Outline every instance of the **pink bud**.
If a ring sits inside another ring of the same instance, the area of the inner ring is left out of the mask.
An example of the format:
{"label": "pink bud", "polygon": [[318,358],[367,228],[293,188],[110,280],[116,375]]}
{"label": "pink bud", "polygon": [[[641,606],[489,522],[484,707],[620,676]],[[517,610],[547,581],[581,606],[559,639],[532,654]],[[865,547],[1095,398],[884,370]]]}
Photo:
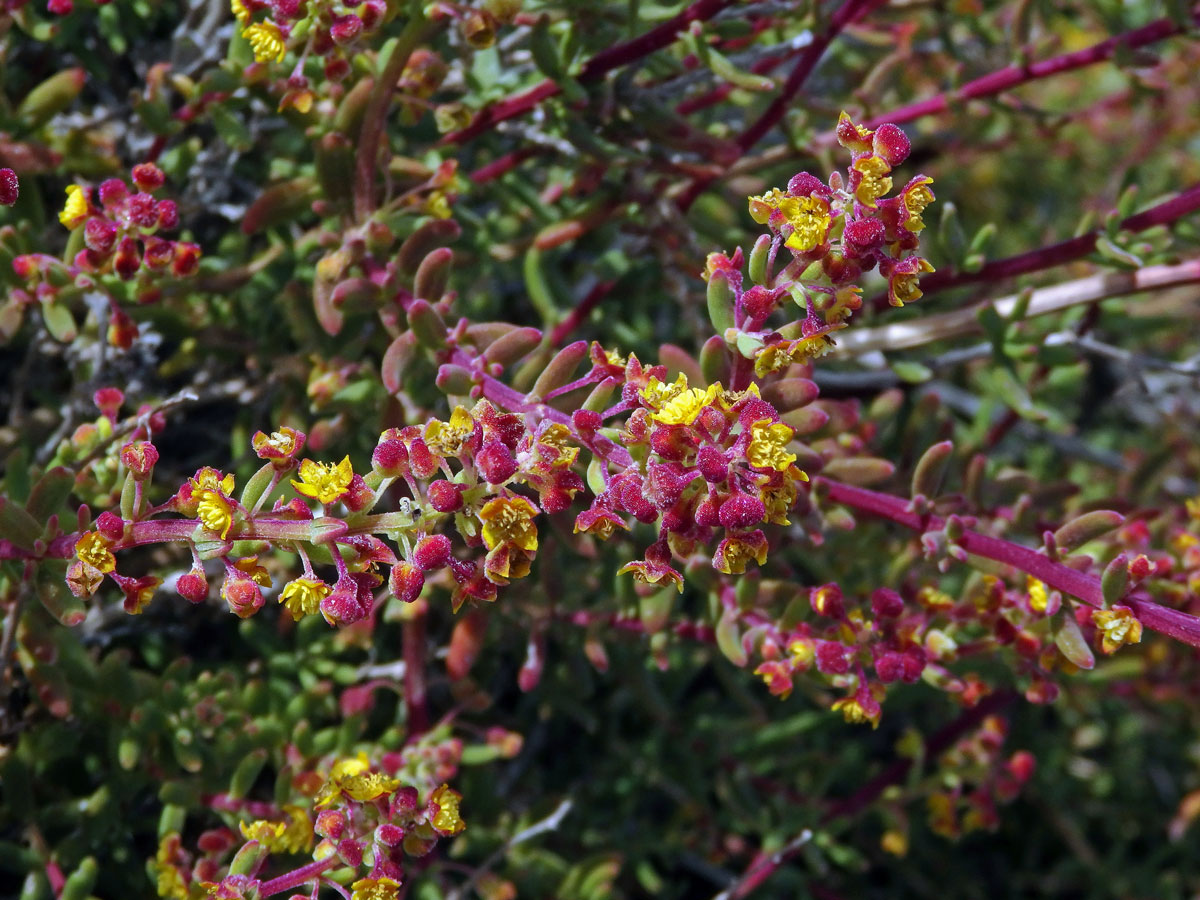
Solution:
{"label": "pink bud", "polygon": [[485,479],[491,484],[500,484],[508,480],[517,471],[517,464],[508,448],[502,443],[498,441],[490,441],[476,454],[475,462],[478,469]]}
{"label": "pink bud", "polygon": [[796,197],[810,196],[815,193],[820,196],[826,197],[830,196],[830,189],[820,179],[807,172],[802,172],[792,177],[788,184],[787,192]]}
{"label": "pink bud", "polygon": [[176,582],[176,591],[185,599],[192,603],[201,603],[206,599],[208,592],[208,582],[202,569],[194,568],[189,572],[180,576]]}
{"label": "pink bud", "polygon": [[372,467],[385,476],[392,477],[401,477],[407,472],[409,454],[402,441],[394,439],[380,440],[373,453],[372,460]]}
{"label": "pink bud", "polygon": [[578,410],[572,413],[572,422],[576,429],[581,432],[592,432],[602,427],[603,419],[599,413],[591,410]]}
{"label": "pink bud", "polygon": [[144,262],[150,269],[163,269],[174,261],[174,247],[173,242],[157,237],[151,236],[144,239]]}
{"label": "pink bud", "polygon": [[107,209],[111,209],[124,203],[128,197],[128,187],[121,179],[111,178],[101,183],[98,190],[99,201]]}
{"label": "pink bud", "polygon": [[330,28],[330,34],[335,44],[345,45],[356,39],[363,29],[363,21],[357,15],[351,14],[336,16]]}
{"label": "pink bud", "polygon": [[125,399],[123,392],[119,389],[114,387],[104,387],[96,391],[93,396],[93,401],[102,414],[111,421],[115,423],[117,413]]}
{"label": "pink bud", "polygon": [[159,458],[159,453],[152,443],[145,441],[127,443],[122,449],[120,456],[122,462],[136,481],[144,481],[151,476],[153,469]]}
{"label": "pink bud", "polygon": [[165,180],[164,172],[152,163],[142,163],[132,167],[132,180],[139,190],[146,192],[152,192],[162,187]]}
{"label": "pink bud", "polygon": [[175,257],[171,268],[174,274],[181,277],[191,275],[197,268],[200,255],[200,248],[195,244],[181,241],[175,243]]}
{"label": "pink bud", "polygon": [[19,195],[19,184],[18,177],[14,170],[10,168],[5,167],[0,169],[0,204],[7,206],[11,206],[15,204]]}
{"label": "pink bud", "polygon": [[150,229],[157,225],[157,202],[149,193],[138,193],[129,198],[126,207],[126,214],[130,222],[141,228]]}
{"label": "pink bud", "polygon": [[101,217],[96,216],[91,218],[86,222],[84,232],[84,241],[87,248],[101,254],[109,254],[116,242],[118,231],[117,225],[109,220]]}
{"label": "pink bud", "polygon": [[816,663],[818,670],[825,674],[846,674],[850,669],[850,661],[846,652],[847,648],[840,643],[832,641],[817,641]]}
{"label": "pink bud", "polygon": [[425,579],[421,569],[411,563],[405,561],[397,564],[392,567],[389,583],[389,587],[393,595],[405,603],[412,603],[419,597],[424,586]]}
{"label": "pink bud", "polygon": [[812,590],[810,594],[810,603],[814,611],[820,615],[832,618],[841,618],[844,614],[844,606],[842,592],[839,586],[835,584],[826,584]]}
{"label": "pink bud", "polygon": [[158,202],[156,209],[156,215],[158,228],[163,229],[173,229],[178,226],[179,220],[179,215],[177,206],[175,202],[171,200],[163,200]]}
{"label": "pink bud", "polygon": [[697,467],[706,481],[715,484],[725,481],[728,476],[729,462],[724,452],[720,449],[709,444],[700,449],[697,455]]}
{"label": "pink bud", "polygon": [[259,585],[249,578],[227,576],[221,592],[231,611],[241,618],[248,618],[258,611],[265,603]]}
{"label": "pink bud", "polygon": [[327,809],[320,812],[317,816],[314,828],[315,833],[324,838],[337,841],[344,831],[346,824],[345,814],[338,810]]}
{"label": "pink bud", "polygon": [[908,157],[911,147],[909,139],[903,130],[893,124],[882,124],[874,133],[873,151],[892,166],[900,165]]}
{"label": "pink bud", "polygon": [[452,546],[449,538],[444,535],[439,534],[427,536],[418,542],[413,552],[413,561],[423,572],[427,572],[439,569],[449,564],[452,554]]}
{"label": "pink bud", "polygon": [[885,227],[881,221],[871,218],[856,220],[847,224],[843,236],[843,243],[847,251],[853,255],[862,256],[881,247],[885,238]]}
{"label": "pink bud", "polygon": [[447,513],[456,511],[463,507],[462,488],[443,479],[439,479],[433,482],[428,486],[427,495],[431,506],[438,512]]}
{"label": "pink bud", "polygon": [[897,592],[888,588],[878,588],[871,595],[872,610],[877,617],[884,618],[894,618],[900,616],[904,609],[904,601]]}
{"label": "pink bud", "polygon": [[761,499],[739,491],[731,495],[720,507],[718,514],[718,518],[721,525],[730,529],[738,529],[747,528],[761,521],[765,515],[765,506]]}

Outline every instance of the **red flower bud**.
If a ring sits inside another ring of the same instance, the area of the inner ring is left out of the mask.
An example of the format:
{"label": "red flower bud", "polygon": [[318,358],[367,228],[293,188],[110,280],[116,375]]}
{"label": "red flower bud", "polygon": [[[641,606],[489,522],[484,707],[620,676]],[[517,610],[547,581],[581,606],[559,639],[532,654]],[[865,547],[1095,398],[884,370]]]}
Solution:
{"label": "red flower bud", "polygon": [[10,168],[5,167],[0,169],[0,204],[7,206],[13,206],[18,199],[19,191],[19,184],[18,177],[14,170]]}
{"label": "red flower bud", "polygon": [[902,614],[904,607],[903,598],[895,591],[888,588],[878,588],[871,595],[872,610],[877,617],[884,618],[895,618]]}
{"label": "red flower bud", "polygon": [[93,396],[93,401],[102,414],[112,422],[116,422],[116,415],[125,398],[123,393],[120,389],[113,387],[105,387],[97,390]]}
{"label": "red flower bud", "polygon": [[841,618],[844,614],[844,606],[842,593],[840,587],[835,584],[827,584],[813,589],[810,594],[810,603],[814,611],[820,615],[832,618]]}
{"label": "red flower bud", "polygon": [[300,0],[271,0],[271,7],[275,17],[281,19],[297,19],[300,15],[301,4]]}
{"label": "red flower bud", "polygon": [[132,167],[132,180],[139,190],[145,192],[152,192],[162,187],[165,180],[164,172],[152,163],[142,163]]}
{"label": "red flower bud", "polygon": [[581,432],[593,432],[603,426],[603,419],[599,413],[591,410],[576,410],[572,415],[572,422],[576,429]]}
{"label": "red flower bud", "polygon": [[172,242],[158,237],[151,236],[144,239],[144,262],[150,269],[161,269],[172,263],[174,259],[174,246]]}
{"label": "red flower bud", "polygon": [[389,583],[389,587],[393,595],[405,603],[412,603],[419,597],[424,586],[425,579],[421,569],[411,563],[405,561],[399,563],[392,567]]}
{"label": "red flower bud", "polygon": [[111,541],[117,541],[123,536],[125,524],[124,520],[118,515],[110,511],[106,511],[99,516],[96,521],[96,528],[103,536]]}
{"label": "red flower bud", "polygon": [[327,809],[320,812],[317,816],[314,826],[314,832],[325,839],[337,841],[345,830],[346,822],[345,814],[338,810]]}
{"label": "red flower bud", "polygon": [[761,499],[739,491],[731,495],[720,507],[718,514],[718,518],[721,525],[730,529],[740,529],[747,528],[761,521],[765,515],[765,506]]}
{"label": "red flower bud", "polygon": [[195,244],[187,242],[175,242],[175,258],[171,269],[175,275],[182,277],[190,275],[195,271],[198,265],[200,254],[200,248]]}
{"label": "red flower bud", "polygon": [[73,0],[48,0],[47,7],[47,11],[55,15],[64,16],[70,14],[73,10]]}
{"label": "red flower bud", "polygon": [[110,345],[127,351],[136,339],[139,333],[137,325],[132,318],[121,309],[115,309],[111,311],[107,338]]}
{"label": "red flower bud", "polygon": [[706,481],[717,485],[727,479],[729,464],[728,459],[722,449],[710,445],[702,447],[697,455],[697,467]]}
{"label": "red flower bud", "polygon": [[846,225],[843,237],[843,243],[847,252],[856,256],[866,255],[882,246],[885,236],[885,225],[877,219],[871,218],[866,218],[853,221]]}
{"label": "red flower bud", "polygon": [[137,241],[131,237],[127,236],[122,238],[119,243],[116,256],[113,263],[114,269],[123,280],[129,280],[133,278],[140,266],[140,255]]}
{"label": "red flower bud", "polygon": [[891,166],[898,166],[908,157],[911,147],[910,141],[905,132],[896,125],[888,123],[882,125],[875,131],[873,143],[874,153],[880,156]]}
{"label": "red flower bud", "polygon": [[336,44],[345,45],[356,39],[363,30],[363,22],[357,15],[351,14],[336,16],[330,28],[330,36]]}
{"label": "red flower bud", "polygon": [[880,681],[886,684],[902,679],[905,667],[905,655],[894,652],[884,652],[876,659],[874,664],[877,675]]}
{"label": "red flower bud", "polygon": [[247,618],[257,612],[265,604],[259,585],[249,578],[227,576],[221,590],[223,596],[232,612],[241,618]]}
{"label": "red flower bud", "polygon": [[124,203],[128,197],[128,187],[121,179],[111,178],[101,183],[98,190],[98,196],[101,203],[106,209],[110,210]]}
{"label": "red flower bud", "polygon": [[792,195],[798,197],[810,196],[815,193],[820,196],[829,197],[831,193],[828,186],[819,179],[808,172],[801,172],[790,179],[787,188],[787,192]]}
{"label": "red flower bud", "polygon": [[158,202],[156,209],[156,215],[158,228],[163,229],[173,229],[178,226],[179,220],[178,208],[175,202],[171,200],[163,200]]}
{"label": "red flower bud", "polygon": [[353,512],[359,512],[369,509],[374,505],[376,498],[374,491],[367,485],[361,475],[355,473],[345,491],[339,499],[346,504],[347,508]]}
{"label": "red flower bud", "polygon": [[119,457],[136,481],[143,481],[149,478],[159,458],[159,453],[152,443],[145,441],[127,443],[122,449]]}
{"label": "red flower bud", "polygon": [[361,843],[352,839],[348,839],[340,842],[337,846],[338,855],[345,864],[352,867],[356,867],[361,864],[363,857],[363,847]]}
{"label": "red flower bud", "polygon": [[351,67],[349,61],[340,57],[327,59],[324,68],[324,74],[327,80],[334,82],[340,81],[346,78],[351,72]]}
{"label": "red flower bud", "polygon": [[462,508],[463,504],[461,487],[443,479],[439,479],[428,486],[427,494],[430,504],[436,511],[444,513],[454,512]]}
{"label": "red flower bud", "polygon": [[129,221],[140,228],[151,229],[157,225],[157,202],[149,193],[138,193],[129,198],[126,205],[126,215]]}
{"label": "red flower bud", "polygon": [[377,27],[381,22],[386,12],[386,3],[382,0],[367,0],[360,8],[359,13],[362,19],[363,25],[366,30],[371,30]]}
{"label": "red flower bud", "polygon": [[109,220],[101,217],[92,217],[86,222],[84,232],[84,241],[87,248],[101,254],[109,254],[116,242],[118,231],[118,226]]}
{"label": "red flower bud", "polygon": [[372,467],[386,477],[401,477],[407,472],[409,455],[407,450],[402,441],[394,439],[380,440],[373,453],[372,460]]}
{"label": "red flower bud", "polygon": [[818,670],[825,674],[846,674],[850,669],[850,660],[847,654],[847,648],[840,643],[832,641],[818,641],[816,651],[816,662]]}
{"label": "red flower bud", "polygon": [[404,836],[404,829],[396,825],[389,823],[382,823],[375,831],[375,840],[383,845],[391,847],[400,843]]}
{"label": "red flower bud", "polygon": [[477,454],[475,460],[476,466],[485,479],[491,484],[500,484],[508,480],[517,471],[517,464],[508,448],[502,443],[498,441],[489,441]]}
{"label": "red flower bud", "polygon": [[208,582],[202,569],[194,568],[189,572],[178,577],[176,584],[176,590],[180,596],[192,603],[201,603],[206,599],[208,592]]}
{"label": "red flower bud", "polygon": [[720,524],[718,509],[720,501],[719,495],[710,494],[697,505],[695,513],[695,520],[697,524],[706,527],[715,527]]}
{"label": "red flower bud", "polygon": [[423,572],[427,572],[439,569],[449,564],[452,554],[452,546],[449,538],[444,535],[439,534],[427,536],[417,543],[412,555],[412,560]]}

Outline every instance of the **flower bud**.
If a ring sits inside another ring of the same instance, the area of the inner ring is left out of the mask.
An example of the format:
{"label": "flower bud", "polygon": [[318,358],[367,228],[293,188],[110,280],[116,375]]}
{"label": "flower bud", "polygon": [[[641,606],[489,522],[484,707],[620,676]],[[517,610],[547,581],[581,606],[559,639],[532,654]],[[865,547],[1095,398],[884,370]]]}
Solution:
{"label": "flower bud", "polygon": [[136,481],[144,481],[150,477],[154,466],[159,458],[159,453],[152,443],[145,441],[127,443],[122,449],[119,457]]}
{"label": "flower bud", "polygon": [[762,500],[743,492],[738,491],[732,494],[720,507],[718,514],[718,518],[721,525],[730,529],[740,529],[747,528],[761,521],[765,515],[766,511]]}
{"label": "flower bud", "polygon": [[905,132],[896,125],[888,123],[880,126],[874,133],[873,146],[874,153],[880,156],[891,166],[898,166],[908,157],[911,147],[911,143]]}
{"label": "flower bud", "polygon": [[846,674],[850,669],[850,661],[847,654],[847,648],[839,642],[831,641],[817,641],[816,662],[818,670],[825,674]]}
{"label": "flower bud", "polygon": [[797,197],[810,196],[815,193],[820,196],[826,197],[830,196],[830,189],[820,179],[807,172],[801,172],[794,176],[790,180],[787,187],[787,193]]}
{"label": "flower bud", "polygon": [[139,190],[149,193],[161,188],[165,180],[164,172],[152,163],[142,163],[134,166],[132,170],[132,180]]}
{"label": "flower bud", "polygon": [[143,241],[145,250],[144,259],[146,266],[152,269],[163,269],[174,261],[174,246],[172,242],[158,237],[150,236]]}
{"label": "flower bud", "polygon": [[345,491],[339,499],[346,504],[347,508],[353,512],[360,512],[371,508],[377,499],[374,492],[365,482],[361,475],[356,473],[352,477],[350,482]]}
{"label": "flower bud", "polygon": [[177,205],[173,200],[163,200],[158,202],[156,210],[157,225],[159,229],[173,229],[177,227],[179,223],[179,217]]}
{"label": "flower bud", "polygon": [[419,597],[424,586],[424,575],[420,568],[407,561],[403,561],[393,566],[389,580],[389,587],[393,595],[405,603],[412,603]]}
{"label": "flower bud", "polygon": [[200,254],[200,249],[196,244],[179,241],[174,244],[175,257],[172,266],[173,274],[182,277],[190,275],[195,272],[198,265]]}
{"label": "flower bud", "polygon": [[128,187],[122,180],[115,178],[110,178],[101,183],[98,189],[98,196],[101,203],[106,209],[110,210],[124,203],[128,197]]}
{"label": "flower bud", "polygon": [[572,423],[579,432],[592,432],[598,430],[603,424],[603,419],[600,413],[590,410],[576,410],[572,415]]}
{"label": "flower bud", "polygon": [[502,443],[498,441],[490,441],[482,447],[476,456],[475,461],[477,468],[486,480],[491,484],[500,484],[508,480],[517,471],[517,464],[508,448]]}
{"label": "flower bud", "polygon": [[814,611],[820,615],[840,619],[844,614],[844,606],[842,592],[839,586],[835,584],[827,584],[813,589],[810,594],[810,603]]}
{"label": "flower bud", "polygon": [[864,256],[881,247],[885,238],[885,225],[877,219],[871,218],[865,218],[853,221],[846,225],[843,235],[843,244],[847,252],[854,256]]}
{"label": "flower bud", "polygon": [[707,445],[700,449],[697,455],[697,466],[704,479],[713,484],[718,484],[725,481],[728,476],[729,462],[724,452],[715,446]]}
{"label": "flower bud", "polygon": [[85,246],[96,253],[107,254],[111,251],[116,242],[118,231],[118,226],[110,220],[96,216],[89,219],[85,224],[84,237]]}
{"label": "flower bud", "polygon": [[344,813],[338,810],[327,809],[320,812],[317,817],[314,826],[314,832],[321,837],[334,841],[338,840],[344,831],[346,824],[346,818]]}
{"label": "flower bud", "polygon": [[0,168],[0,204],[7,206],[11,206],[15,204],[18,198],[19,192],[19,186],[18,177],[14,170],[8,167]]}
{"label": "flower bud", "polygon": [[895,591],[888,588],[878,588],[871,595],[872,610],[877,617],[884,618],[895,618],[902,614],[904,607],[903,598]]}
{"label": "flower bud", "polygon": [[422,572],[427,572],[439,569],[449,564],[452,554],[452,546],[449,538],[444,535],[439,534],[427,536],[417,543],[412,556],[413,561]]}
{"label": "flower bud", "polygon": [[106,511],[99,516],[96,521],[96,530],[100,532],[104,537],[111,541],[117,541],[123,536],[125,524],[124,520],[118,515],[110,511]]}
{"label": "flower bud", "polygon": [[250,578],[235,576],[227,576],[221,590],[222,596],[226,601],[232,611],[241,618],[247,618],[257,612],[265,603],[259,585]]}
{"label": "flower bud", "polygon": [[443,513],[449,513],[461,509],[463,505],[462,492],[461,487],[443,479],[432,482],[428,487],[427,494],[430,505],[437,511]]}
{"label": "flower bud", "polygon": [[125,236],[119,243],[116,256],[113,263],[114,269],[122,280],[129,280],[133,278],[139,268],[141,260],[137,242],[133,237]]}
{"label": "flower bud", "polygon": [[337,844],[337,849],[338,855],[345,864],[352,867],[357,867],[362,863],[363,855],[363,847],[362,843],[351,839],[346,839]]}
{"label": "flower bud", "polygon": [[143,229],[153,229],[157,224],[157,203],[151,195],[143,192],[134,195],[128,199],[126,206],[126,215],[131,223]]}
{"label": "flower bud", "polygon": [[176,590],[180,596],[192,603],[197,604],[202,602],[206,599],[208,592],[208,582],[202,569],[194,568],[190,571],[180,576],[176,582]]}
{"label": "flower bud", "polygon": [[381,474],[388,477],[402,477],[408,470],[408,464],[409,454],[402,441],[395,439],[380,440],[373,453],[372,460],[372,467]]}
{"label": "flower bud", "polygon": [[874,664],[877,675],[880,681],[886,684],[903,679],[905,664],[905,655],[894,652],[884,652],[876,658]]}
{"label": "flower bud", "polygon": [[336,16],[330,27],[330,35],[335,43],[339,45],[345,45],[355,40],[363,30],[363,21],[357,15],[351,14]]}

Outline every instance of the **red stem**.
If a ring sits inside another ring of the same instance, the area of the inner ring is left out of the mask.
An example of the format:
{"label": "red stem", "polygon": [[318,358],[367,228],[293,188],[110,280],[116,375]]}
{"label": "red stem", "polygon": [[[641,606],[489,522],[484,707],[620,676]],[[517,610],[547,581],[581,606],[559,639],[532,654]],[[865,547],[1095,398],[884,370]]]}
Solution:
{"label": "red stem", "polygon": [[[732,4],[734,0],[697,0],[672,18],[638,37],[615,45],[589,59],[584,65],[577,79],[581,84],[597,81],[609,72],[649,55],[673,43],[692,21],[705,21]],[[561,90],[555,81],[547,79],[534,87],[485,108],[465,128],[444,136],[439,143],[463,144],[501,122],[527,113],[543,101],[559,94]]]}
{"label": "red stem", "polygon": [[315,861],[290,872],[260,884],[258,894],[262,897],[268,897],[293,888],[304,883],[318,878],[322,873],[339,864],[339,857],[335,854],[324,859]]}
{"label": "red stem", "polygon": [[[1057,562],[1029,548],[1007,541],[967,530],[957,542],[968,553],[1011,566],[1091,606],[1101,608],[1104,602],[1100,579]],[[910,510],[907,501],[897,497],[822,478],[820,482],[832,501],[880,516],[915,531],[940,531],[946,523],[939,517],[918,515]],[[1130,607],[1146,627],[1196,647],[1200,647],[1200,618],[1162,606],[1142,596],[1131,596],[1121,601]]]}
{"label": "red stem", "polygon": [[[1009,66],[968,82],[959,88],[870,118],[863,123],[867,128],[875,128],[884,123],[900,124],[924,116],[946,111],[953,104],[996,94],[1028,82],[1084,67],[1108,60],[1121,48],[1132,50],[1182,33],[1182,27],[1171,19],[1163,18],[1142,27],[1111,38],[1086,48],[1037,62]],[[1200,21],[1200,6],[1193,13]]]}

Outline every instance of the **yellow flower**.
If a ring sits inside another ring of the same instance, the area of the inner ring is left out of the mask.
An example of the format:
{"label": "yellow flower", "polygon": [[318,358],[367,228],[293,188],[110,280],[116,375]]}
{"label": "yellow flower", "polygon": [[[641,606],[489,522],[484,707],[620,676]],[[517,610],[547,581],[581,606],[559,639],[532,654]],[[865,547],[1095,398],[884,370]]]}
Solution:
{"label": "yellow flower", "polygon": [[266,568],[258,563],[258,557],[255,555],[236,560],[233,565],[235,569],[262,587],[272,587],[272,580]]}
{"label": "yellow flower", "polygon": [[253,50],[256,62],[263,63],[270,61],[273,57],[276,62],[282,61],[286,55],[287,49],[281,30],[274,22],[268,20],[243,28],[242,35],[250,44]]}
{"label": "yellow flower", "polygon": [[754,359],[754,370],[757,377],[762,378],[771,373],[783,370],[792,365],[792,361],[789,344],[785,342],[766,345],[759,350]]}
{"label": "yellow flower", "polygon": [[236,21],[244,28],[249,22],[251,18],[251,14],[242,1],[243,0],[230,0],[230,5],[231,11]]}
{"label": "yellow flower", "polygon": [[257,820],[250,823],[243,822],[239,823],[239,830],[247,841],[253,840],[257,841],[269,850],[276,851],[280,849],[279,840],[283,835],[286,829],[285,822],[273,822],[265,820]]}
{"label": "yellow flower", "polygon": [[459,793],[449,788],[447,784],[443,784],[431,794],[431,800],[439,809],[430,822],[436,831],[453,836],[463,831],[466,826],[459,813],[459,804],[462,798]]}
{"label": "yellow flower", "polygon": [[[648,419],[668,425],[691,425],[705,406],[711,403],[720,389],[718,385],[713,385],[706,389],[691,388],[684,389],[664,402],[658,410],[650,415]],[[681,374],[680,378],[686,383],[686,377]]]}
{"label": "yellow flower", "polygon": [[340,759],[331,769],[329,780],[318,793],[314,803],[317,808],[327,806],[337,801],[343,792],[353,799],[362,802],[368,801],[392,792],[400,785],[400,780],[378,773],[371,773],[365,753],[359,753],[357,757]]}
{"label": "yellow flower", "polygon": [[396,900],[400,883],[385,876],[380,878],[366,878],[360,879],[351,885],[352,893],[352,900]]}
{"label": "yellow flower", "polygon": [[331,587],[323,581],[301,577],[290,582],[283,587],[279,599],[295,621],[319,611],[321,601],[332,592]]}
{"label": "yellow flower", "polygon": [[661,406],[688,389],[688,382],[685,374],[680,373],[674,383],[662,382],[655,376],[651,376],[646,385],[639,393],[642,398],[651,409],[658,410]]}
{"label": "yellow flower", "polygon": [[933,179],[923,176],[920,180],[906,188],[902,196],[903,205],[908,215],[903,224],[906,229],[914,233],[923,230],[925,226],[921,216],[926,207],[933,201],[934,197],[928,185],[933,183]]}
{"label": "yellow flower", "polygon": [[109,573],[115,571],[115,558],[109,549],[106,539],[98,532],[88,532],[81,536],[75,546],[76,557],[84,563],[103,573]]}
{"label": "yellow flower", "polygon": [[772,211],[781,208],[781,204],[787,199],[785,194],[777,188],[773,188],[764,195],[749,197],[749,211],[752,218],[758,225],[764,225],[768,223]]}
{"label": "yellow flower", "polygon": [[[541,434],[535,439],[537,444],[545,445],[557,451],[557,455],[548,461],[551,468],[567,468],[574,464],[580,448],[570,443],[571,432],[569,428],[561,423],[552,423],[544,428]],[[545,454],[539,453],[539,457],[544,458]]]}
{"label": "yellow flower", "polygon": [[1036,612],[1041,613],[1045,613],[1049,599],[1046,585],[1041,581],[1031,576],[1027,576],[1027,589],[1031,608]]}
{"label": "yellow flower", "polygon": [[878,199],[892,189],[892,179],[888,177],[891,170],[886,161],[881,156],[873,155],[860,158],[853,163],[853,169],[861,173],[862,179],[855,191],[858,201],[869,208],[876,208]]}
{"label": "yellow flower", "polygon": [[797,458],[796,454],[790,452],[785,448],[794,435],[794,430],[783,423],[773,423],[767,418],[751,424],[751,439],[747,447],[747,459],[753,467],[774,469],[778,471],[786,471]]}
{"label": "yellow flower", "polygon": [[234,474],[223,475],[217,470],[206,466],[197,472],[195,476],[188,480],[192,488],[193,497],[200,491],[204,489],[218,491],[226,496],[230,497],[235,487],[235,478]]}
{"label": "yellow flower", "polygon": [[353,799],[362,802],[369,801],[390,793],[400,786],[401,780],[376,772],[345,777],[340,783],[340,789]]}
{"label": "yellow flower", "polygon": [[846,722],[852,724],[864,724],[869,722],[874,729],[878,726],[881,714],[877,704],[870,710],[866,709],[857,696],[852,696],[839,699],[832,706],[833,711],[842,713]]}
{"label": "yellow flower", "polygon": [[1093,610],[1092,618],[1101,635],[1101,649],[1106,654],[1115,653],[1122,645],[1139,643],[1142,636],[1142,624],[1127,606],[1115,606],[1108,610]]}
{"label": "yellow flower", "polygon": [[197,515],[205,529],[217,535],[223,540],[227,538],[233,519],[231,503],[218,491],[209,489],[200,491],[196,496],[198,501],[197,510]]}
{"label": "yellow flower", "polygon": [[465,442],[470,439],[474,431],[475,423],[470,413],[463,406],[457,406],[447,423],[433,418],[427,425],[424,432],[425,441],[431,451],[441,456],[447,457],[459,455]]}
{"label": "yellow flower", "polygon": [[348,454],[341,462],[335,464],[318,463],[308,459],[302,460],[299,470],[300,481],[292,480],[291,484],[301,495],[315,499],[324,504],[336,501],[348,488],[354,475]]}
{"label": "yellow flower", "polygon": [[67,198],[63,209],[59,214],[59,220],[65,226],[72,229],[76,227],[86,219],[89,213],[89,205],[85,189],[77,184],[72,184],[66,188]]}
{"label": "yellow flower", "polygon": [[538,548],[537,529],[533,519],[537,511],[529,501],[521,496],[492,498],[479,512],[479,517],[482,522],[482,537],[489,551],[503,544],[510,544],[529,554]]}
{"label": "yellow flower", "polygon": [[786,246],[799,252],[807,252],[812,250],[823,242],[830,222],[829,206],[823,199],[811,197],[787,198],[778,207],[794,230],[786,241]]}

